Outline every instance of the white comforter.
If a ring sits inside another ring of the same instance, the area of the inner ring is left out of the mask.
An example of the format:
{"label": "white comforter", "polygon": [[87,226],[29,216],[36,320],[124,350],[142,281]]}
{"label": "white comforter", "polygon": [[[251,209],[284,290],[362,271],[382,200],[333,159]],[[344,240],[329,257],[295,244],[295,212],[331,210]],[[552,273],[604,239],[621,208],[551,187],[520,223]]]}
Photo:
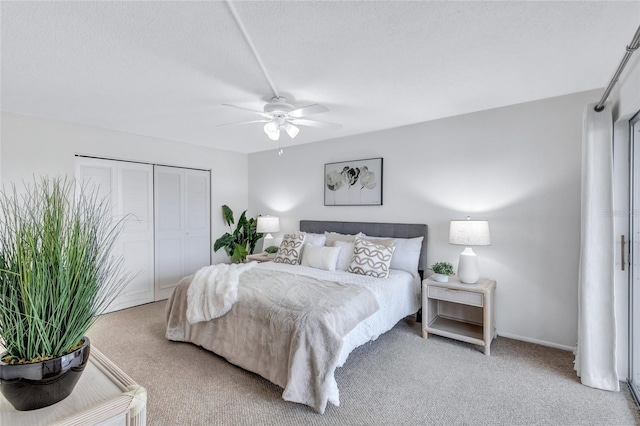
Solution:
{"label": "white comforter", "polygon": [[[282,271],[294,270],[298,273],[321,279],[346,283],[365,287],[373,293],[380,307],[378,311],[370,317],[363,321],[345,336],[343,349],[339,359],[338,367],[344,365],[350,353],[356,348],[367,342],[376,340],[379,336],[394,327],[399,321],[407,316],[415,313],[420,309],[421,293],[421,281],[419,277],[404,271],[391,269],[389,279],[382,279],[350,273],[343,271],[329,271],[303,266],[296,266],[279,263],[268,262],[258,264],[259,268]],[[338,390],[336,384],[335,395],[335,402],[330,400],[334,405],[339,405]]]}
{"label": "white comforter", "polygon": [[[341,272],[329,272],[307,267],[270,263],[264,263],[241,275],[238,290],[238,300],[229,313],[215,320],[191,325],[185,317],[186,306],[185,296],[191,277],[185,278],[177,288],[167,306],[167,339],[194,342],[226,358],[230,362],[257,373],[284,388],[283,399],[310,405],[322,414],[328,401],[339,406],[339,393],[334,374],[336,368],[345,362],[349,353],[356,347],[377,337],[391,328],[402,318],[417,311],[419,304],[419,280],[402,271],[392,271],[390,279],[379,279]],[[292,339],[290,329],[306,323],[306,311],[313,311],[313,306],[297,306],[310,300],[325,300],[325,295],[336,289],[344,293],[337,297],[349,302],[358,301],[366,303],[340,305],[336,314],[323,311],[312,314],[321,319],[320,325],[308,327]],[[297,294],[302,287],[277,279],[273,282],[247,282],[242,279],[258,275],[260,281],[271,281],[272,270],[296,274],[308,285],[318,279],[317,286],[310,297]],[[305,320],[292,320],[289,311],[299,311]],[[368,294],[379,308],[372,310]],[[266,306],[256,308],[252,305],[263,305],[266,299]]]}

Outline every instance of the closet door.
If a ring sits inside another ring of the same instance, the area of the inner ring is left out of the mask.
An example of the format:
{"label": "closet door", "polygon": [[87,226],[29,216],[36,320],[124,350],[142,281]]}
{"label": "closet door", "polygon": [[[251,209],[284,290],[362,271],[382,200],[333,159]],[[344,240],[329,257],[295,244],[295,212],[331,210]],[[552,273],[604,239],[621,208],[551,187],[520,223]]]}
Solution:
{"label": "closet door", "polygon": [[110,306],[108,311],[118,310],[154,301],[154,284],[153,203],[153,177],[151,165],[109,160],[76,157],[76,177],[80,184],[99,191],[99,197],[108,199],[114,221],[127,216],[126,222],[114,248],[114,255],[123,258],[123,271],[135,276],[122,293]]}
{"label": "closet door", "polygon": [[207,171],[161,166],[154,166],[155,182],[154,186],[155,200],[155,240],[156,250],[155,269],[156,275],[155,300],[167,299],[181,278],[194,273],[200,268],[210,264],[211,243],[210,238],[210,175]]}

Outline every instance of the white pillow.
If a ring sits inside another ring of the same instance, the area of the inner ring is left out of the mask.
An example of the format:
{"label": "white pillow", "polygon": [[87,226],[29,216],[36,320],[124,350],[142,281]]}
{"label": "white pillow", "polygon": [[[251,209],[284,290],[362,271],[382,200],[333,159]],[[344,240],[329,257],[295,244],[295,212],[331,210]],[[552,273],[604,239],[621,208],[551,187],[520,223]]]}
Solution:
{"label": "white pillow", "polygon": [[335,271],[337,262],[341,249],[340,247],[329,247],[309,245],[306,244],[302,256],[301,265],[329,271]]}
{"label": "white pillow", "polygon": [[424,237],[418,237],[414,238],[395,238],[395,248],[391,261],[390,268],[395,269],[403,270],[417,276],[418,267],[419,263],[422,244]]}
{"label": "white pillow", "polygon": [[300,262],[304,256],[305,249],[309,246],[325,246],[326,240],[326,236],[323,234],[309,233],[305,233],[304,243],[302,248],[302,252],[300,258]]}
{"label": "white pillow", "polygon": [[389,269],[391,261],[395,248],[394,246],[389,247],[379,244],[374,243],[358,236],[355,241],[355,247],[352,259],[347,272],[370,276],[378,278],[387,278],[389,275]]}
{"label": "white pillow", "polygon": [[337,262],[336,266],[336,270],[345,271],[347,270],[351,261],[353,255],[355,244],[354,242],[340,241],[335,241],[333,244],[334,247],[339,247],[340,251]]}
{"label": "white pillow", "polygon": [[325,246],[326,244],[326,238],[325,234],[310,233],[306,233],[305,236],[304,244],[306,245],[321,246]]}

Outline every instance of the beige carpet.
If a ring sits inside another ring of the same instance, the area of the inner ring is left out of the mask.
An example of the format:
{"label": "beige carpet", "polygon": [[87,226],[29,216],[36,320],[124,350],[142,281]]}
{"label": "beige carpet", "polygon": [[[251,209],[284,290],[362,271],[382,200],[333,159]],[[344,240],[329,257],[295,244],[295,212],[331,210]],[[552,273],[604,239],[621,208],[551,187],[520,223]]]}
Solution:
{"label": "beige carpet", "polygon": [[340,391],[341,407],[329,405],[324,415],[317,415],[310,407],[282,401],[280,388],[260,377],[236,367],[210,352],[190,344],[170,342],[164,338],[164,301],[105,315],[89,333],[93,344],[148,391],[147,420],[152,425],[464,425],[640,425],[640,416],[624,383],[619,393],[596,390],[580,384],[573,370],[573,355],[568,352],[499,337],[493,343],[490,357],[486,357],[474,346],[435,336],[426,341],[420,337],[418,325],[411,319],[404,320],[376,341],[355,350],[336,376]]}

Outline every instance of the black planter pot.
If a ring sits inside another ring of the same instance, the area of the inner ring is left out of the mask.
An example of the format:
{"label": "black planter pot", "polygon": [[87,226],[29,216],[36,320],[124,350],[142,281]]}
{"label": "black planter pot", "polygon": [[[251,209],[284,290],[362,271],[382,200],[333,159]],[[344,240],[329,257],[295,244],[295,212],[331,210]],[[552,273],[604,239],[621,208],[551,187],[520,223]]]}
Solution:
{"label": "black planter pot", "polygon": [[[23,411],[38,409],[57,403],[70,395],[82,373],[88,361],[90,353],[90,340],[87,336],[83,337],[84,343],[80,348],[69,354],[49,360],[37,363],[14,365],[4,363],[0,360],[0,390],[4,396],[13,406],[16,410]],[[7,354],[0,355],[0,359]]]}

